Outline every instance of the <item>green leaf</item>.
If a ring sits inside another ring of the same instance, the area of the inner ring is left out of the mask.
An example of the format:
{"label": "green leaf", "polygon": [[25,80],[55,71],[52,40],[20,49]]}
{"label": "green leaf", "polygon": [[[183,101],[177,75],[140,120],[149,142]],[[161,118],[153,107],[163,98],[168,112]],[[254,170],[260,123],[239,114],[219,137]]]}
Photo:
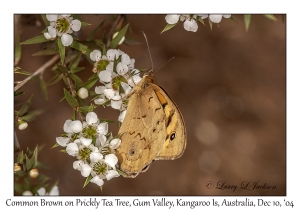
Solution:
{"label": "green leaf", "polygon": [[116,169],[119,174],[124,177],[125,175],[126,177],[126,173],[118,169]]}
{"label": "green leaf", "polygon": [[269,19],[273,21],[277,21],[278,20],[274,15],[270,14],[265,14],[264,16]]}
{"label": "green leaf", "polygon": [[105,21],[105,20],[101,22],[92,32],[89,36],[88,35],[87,41],[93,40],[95,36],[98,32],[100,28],[101,28]]}
{"label": "green leaf", "polygon": [[27,173],[22,170],[20,170],[13,173],[20,177],[23,177],[27,175]]}
{"label": "green leaf", "polygon": [[51,55],[58,54],[58,51],[53,49],[44,49],[40,51],[39,51],[36,53],[31,56],[46,56]]}
{"label": "green leaf", "polygon": [[25,163],[26,168],[26,171],[30,171],[32,169],[33,165],[29,158],[28,159],[27,155],[25,155],[26,165]]}
{"label": "green leaf", "polygon": [[81,26],[87,26],[91,25],[91,24],[81,21]]}
{"label": "green leaf", "polygon": [[18,96],[24,94],[24,92],[14,92],[14,96]]}
{"label": "green leaf", "polygon": [[65,56],[65,46],[62,44],[61,37],[58,37],[57,42],[57,44],[61,60],[61,64],[63,65],[64,64]]}
{"label": "green leaf", "polygon": [[74,61],[73,59],[72,61],[69,65],[68,68],[71,69],[76,68],[78,65],[80,61],[82,53],[80,52],[77,53],[79,54],[75,57]]}
{"label": "green leaf", "polygon": [[72,68],[71,71],[71,73],[76,73],[85,69],[85,67],[75,67],[77,68]]}
{"label": "green leaf", "polygon": [[98,76],[97,74],[93,74],[88,80],[92,80],[99,77]]}
{"label": "green leaf", "polygon": [[15,181],[14,186],[14,190],[19,193],[21,194],[26,190],[23,189],[23,185],[19,183],[16,183]]}
{"label": "green leaf", "polygon": [[44,36],[45,35],[42,35],[35,37],[27,40],[21,43],[22,44],[34,44],[46,42],[50,41],[51,40],[47,40]]}
{"label": "green leaf", "polygon": [[48,100],[48,96],[47,87],[46,83],[43,78],[40,78],[40,85],[43,93],[46,100]]}
{"label": "green leaf", "polygon": [[162,33],[167,31],[174,27],[174,26],[178,24],[176,23],[174,24],[167,24],[165,28],[164,28],[160,34],[162,34]]}
{"label": "green leaf", "polygon": [[90,89],[91,88],[95,85],[98,80],[98,78],[94,78],[94,79],[88,81],[88,82],[81,86],[81,87],[85,87],[86,89]]}
{"label": "green leaf", "polygon": [[17,163],[23,164],[23,160],[24,156],[23,151],[21,151],[17,159]]}
{"label": "green leaf", "polygon": [[99,118],[101,123],[102,122],[114,123],[115,121],[107,119],[101,118]]}
{"label": "green leaf", "polygon": [[69,46],[77,50],[83,52],[81,53],[86,54],[88,51],[88,47],[78,42],[74,41],[73,41],[71,45]]}
{"label": "green leaf", "polygon": [[14,65],[17,65],[19,62],[21,58],[21,50],[20,37],[18,34],[15,39],[15,52],[14,56],[15,58]]}
{"label": "green leaf", "polygon": [[64,101],[62,100],[66,99],[65,95],[62,99],[61,98],[59,102]]}
{"label": "green leaf", "polygon": [[250,25],[251,19],[251,14],[246,14],[245,13],[244,18],[245,28],[247,32],[248,30]]}
{"label": "green leaf", "polygon": [[55,148],[59,146],[61,146],[57,143],[54,145],[53,145],[51,149]]}
{"label": "green leaf", "polygon": [[86,178],[83,188],[88,184],[93,177],[91,176],[93,175],[90,175]]}
{"label": "green leaf", "polygon": [[71,107],[78,107],[78,103],[70,93],[65,89],[64,90],[64,94],[67,101]]}
{"label": "green leaf", "polygon": [[70,76],[72,79],[72,81],[73,79],[76,84],[77,82],[76,87],[77,85],[76,89],[75,87],[76,91],[79,89],[78,87],[81,85],[82,85],[83,82],[82,81],[76,74],[70,74]]}
{"label": "green leaf", "polygon": [[24,190],[29,190],[30,189],[30,185],[28,180],[26,177],[24,180],[24,184],[23,187],[24,185]]}
{"label": "green leaf", "polygon": [[47,18],[46,19],[46,14],[42,14],[41,16],[46,27],[47,26],[49,25],[49,22]]}
{"label": "green leaf", "polygon": [[121,29],[116,37],[112,40],[110,44],[110,48],[115,48],[119,45],[118,44],[121,40],[123,36],[125,36],[126,33],[129,25],[128,23],[126,26]]}
{"label": "green leaf", "polygon": [[37,164],[38,160],[37,162],[38,152],[38,147],[37,145],[30,160],[30,164],[32,165],[32,168],[35,168]]}
{"label": "green leaf", "polygon": [[35,119],[36,117],[37,116],[43,113],[45,111],[41,110],[36,110],[34,111],[33,111],[24,116],[21,117],[21,119],[27,122],[29,122]]}
{"label": "green leaf", "polygon": [[53,78],[49,81],[47,85],[49,86],[54,84],[61,80],[63,76],[63,74],[56,74],[58,75],[54,76],[54,78]]}
{"label": "green leaf", "polygon": [[137,44],[142,44],[142,42],[134,38],[127,35],[125,37],[125,42],[129,44],[134,44],[139,45]]}
{"label": "green leaf", "polygon": [[209,19],[210,30],[211,29],[212,31],[213,24]]}
{"label": "green leaf", "polygon": [[18,112],[19,112],[19,116],[22,116],[27,112],[32,100],[33,95],[31,95],[29,99],[26,101]]}
{"label": "green leaf", "polygon": [[67,153],[66,150],[60,150],[60,152],[65,153]]}
{"label": "green leaf", "polygon": [[32,74],[29,72],[18,69],[19,70],[14,71],[14,73],[19,74],[25,75],[28,76]]}
{"label": "green leaf", "polygon": [[57,68],[63,72],[63,73],[67,73],[69,70],[69,69],[61,65],[57,65]]}

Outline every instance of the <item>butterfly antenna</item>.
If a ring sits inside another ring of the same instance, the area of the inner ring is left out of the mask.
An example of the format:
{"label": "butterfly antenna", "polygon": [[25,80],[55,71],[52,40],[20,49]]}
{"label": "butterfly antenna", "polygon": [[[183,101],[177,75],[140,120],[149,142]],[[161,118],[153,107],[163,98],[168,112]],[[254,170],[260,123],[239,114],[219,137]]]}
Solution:
{"label": "butterfly antenna", "polygon": [[170,59],[164,64],[155,71],[156,72],[160,69],[162,68],[166,65],[172,60],[176,57],[173,57]]}
{"label": "butterfly antenna", "polygon": [[152,68],[150,71],[153,71],[154,69],[154,67],[152,58],[149,46],[147,38],[144,32],[142,31],[141,31],[143,34],[145,38],[148,50],[150,57]]}

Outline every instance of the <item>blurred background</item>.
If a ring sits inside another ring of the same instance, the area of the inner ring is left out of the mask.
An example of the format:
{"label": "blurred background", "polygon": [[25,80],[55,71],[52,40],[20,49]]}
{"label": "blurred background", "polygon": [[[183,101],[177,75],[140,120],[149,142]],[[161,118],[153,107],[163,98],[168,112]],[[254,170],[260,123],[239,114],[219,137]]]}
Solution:
{"label": "blurred background", "polygon": [[[140,41],[142,44],[126,46],[122,45],[120,49],[136,60],[135,68],[150,68],[151,64],[142,31],[146,34],[149,44],[155,68],[162,66],[171,58],[176,57],[156,73],[156,81],[169,95],[178,106],[184,118],[187,132],[187,147],[182,157],[172,161],[155,161],[145,173],[141,173],[134,179],[119,177],[105,182],[102,192],[93,182],[82,189],[85,179],[79,172],[74,170],[72,164],[76,159],[60,151],[61,147],[50,149],[56,143],[55,138],[62,134],[64,122],[72,117],[72,110],[66,101],[59,102],[63,97],[64,81],[48,87],[48,101],[43,95],[38,79],[34,79],[21,88],[26,94],[15,98],[14,105],[17,111],[33,92],[34,96],[30,109],[42,109],[46,111],[29,124],[28,128],[22,131],[15,129],[22,151],[28,147],[33,150],[37,144],[45,146],[39,155],[39,160],[49,167],[40,171],[50,177],[53,183],[58,179],[60,195],[235,195],[286,195],[286,24],[281,15],[275,15],[279,21],[274,22],[261,15],[252,15],[249,31],[245,30],[243,15],[232,15],[237,22],[223,18],[218,27],[215,23],[211,32],[207,19],[205,27],[201,23],[196,33],[185,31],[181,22],[170,30],[160,35],[160,33],[166,25],[165,15],[126,15],[130,25],[129,35]],[[21,42],[39,35],[45,27],[36,15],[16,15],[15,32],[21,32]],[[24,70],[32,73],[49,60],[52,56],[36,57],[31,55],[42,49],[42,44],[22,45],[22,57],[19,66]],[[80,38],[86,38],[100,22],[106,19],[103,30],[108,31],[112,23],[107,15],[83,15],[84,21],[92,24],[81,29]],[[117,119],[119,112],[110,108],[99,107],[96,112],[100,118]],[[87,68],[78,74],[84,82],[92,75],[92,67],[84,58],[79,65]],[[49,81],[55,74],[49,68],[43,74],[45,81]],[[115,136],[118,131],[118,125],[109,124],[109,129]],[[217,189],[222,187],[237,186],[236,190],[230,189]],[[22,80],[25,76],[15,75],[15,81]],[[248,182],[248,190],[239,188]],[[253,189],[255,182],[262,187]]]}

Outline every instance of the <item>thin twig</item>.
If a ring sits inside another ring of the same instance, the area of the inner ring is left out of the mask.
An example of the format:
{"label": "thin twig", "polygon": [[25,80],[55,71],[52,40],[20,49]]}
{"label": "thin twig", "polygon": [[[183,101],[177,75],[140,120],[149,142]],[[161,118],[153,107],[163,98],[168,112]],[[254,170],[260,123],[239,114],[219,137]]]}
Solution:
{"label": "thin twig", "polygon": [[22,81],[17,85],[15,86],[14,91],[16,91],[29,81],[30,79],[44,71],[46,69],[58,60],[59,56],[60,55],[56,55],[53,57],[42,66],[38,69],[31,75]]}
{"label": "thin twig", "polygon": [[121,14],[117,15],[117,17],[113,24],[113,25],[110,30],[108,34],[107,47],[109,46],[112,38],[112,36],[114,32],[116,27],[120,20],[121,20],[122,16],[120,15]]}
{"label": "thin twig", "polygon": [[[73,99],[77,101],[78,104],[78,101],[76,99],[76,92],[74,88],[74,86],[70,78],[70,77],[67,76],[67,80],[69,87],[71,91],[72,96],[75,98]],[[80,120],[83,121],[83,118],[80,111],[77,109],[76,110],[77,114]]]}

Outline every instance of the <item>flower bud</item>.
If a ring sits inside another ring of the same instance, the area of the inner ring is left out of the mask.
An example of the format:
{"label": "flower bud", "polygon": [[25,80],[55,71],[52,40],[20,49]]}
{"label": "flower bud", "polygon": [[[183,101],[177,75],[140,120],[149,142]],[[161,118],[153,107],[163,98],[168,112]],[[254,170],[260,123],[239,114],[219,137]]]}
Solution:
{"label": "flower bud", "polygon": [[19,124],[18,128],[19,130],[23,130],[27,128],[28,127],[28,123],[24,121],[20,121]]}
{"label": "flower bud", "polygon": [[28,191],[25,191],[21,194],[24,196],[32,196],[33,195],[31,191],[27,190]]}
{"label": "flower bud", "polygon": [[33,178],[37,178],[39,175],[38,169],[34,168],[36,169],[32,169],[29,173],[30,177]]}
{"label": "flower bud", "polygon": [[17,164],[19,163],[15,163],[14,166],[14,171],[17,172],[15,171],[20,171],[21,169],[21,167]]}
{"label": "flower bud", "polygon": [[77,93],[80,98],[82,99],[86,99],[87,98],[89,94],[87,89],[83,87],[81,87],[78,91]]}
{"label": "flower bud", "polygon": [[[118,44],[119,45],[121,45],[125,40],[125,36],[123,36]],[[113,39],[117,36],[119,32],[115,32],[113,35]]]}

